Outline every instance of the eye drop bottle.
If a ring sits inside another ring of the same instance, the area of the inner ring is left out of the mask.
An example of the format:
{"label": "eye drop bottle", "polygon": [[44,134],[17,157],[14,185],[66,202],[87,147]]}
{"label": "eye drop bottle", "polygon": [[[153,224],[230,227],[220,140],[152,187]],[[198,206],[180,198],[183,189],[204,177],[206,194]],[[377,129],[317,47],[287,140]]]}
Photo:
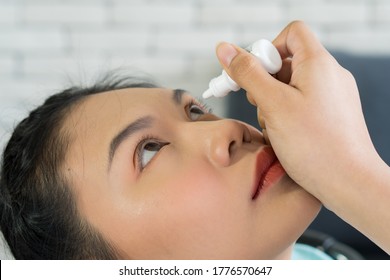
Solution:
{"label": "eye drop bottle", "polygon": [[[248,47],[247,50],[258,58],[260,62],[267,72],[274,74],[280,71],[282,64],[282,60],[279,53],[273,44],[269,41],[264,39],[260,39]],[[209,88],[201,96],[206,99],[212,96],[219,97],[225,96],[232,91],[237,91],[241,88],[228,76],[228,74],[223,70],[221,75],[217,77],[212,79],[209,84]]]}

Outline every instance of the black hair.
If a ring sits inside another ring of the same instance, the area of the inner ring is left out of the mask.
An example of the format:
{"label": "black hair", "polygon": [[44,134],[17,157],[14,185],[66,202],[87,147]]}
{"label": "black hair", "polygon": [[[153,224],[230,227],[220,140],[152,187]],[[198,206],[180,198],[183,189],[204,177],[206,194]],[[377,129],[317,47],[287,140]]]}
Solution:
{"label": "black hair", "polygon": [[88,95],[125,88],[154,88],[159,87],[149,80],[130,77],[119,77],[110,73],[91,86],[73,86],[46,99],[44,103],[35,109],[23,120],[16,126],[4,150],[2,157],[0,179],[0,228],[15,258],[22,259],[118,259],[118,250],[82,217],[78,211],[71,185],[71,180],[65,176],[62,169],[64,161],[71,140],[71,132],[66,130],[63,125],[66,117],[76,105],[81,103]]}

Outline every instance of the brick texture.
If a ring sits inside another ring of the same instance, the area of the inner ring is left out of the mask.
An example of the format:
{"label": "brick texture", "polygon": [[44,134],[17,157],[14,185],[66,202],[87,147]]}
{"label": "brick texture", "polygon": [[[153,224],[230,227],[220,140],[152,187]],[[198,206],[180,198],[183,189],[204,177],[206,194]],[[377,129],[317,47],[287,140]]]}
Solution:
{"label": "brick texture", "polygon": [[[164,86],[185,88],[199,96],[213,76],[218,75],[221,70],[214,53],[215,45],[220,41],[229,41],[244,46],[259,38],[273,39],[290,20],[300,19],[306,21],[328,48],[360,53],[379,54],[390,54],[390,3],[386,0],[219,0],[131,0],[36,0],[22,1],[0,0],[0,145],[6,140],[14,123],[20,119],[32,103],[38,102],[48,95],[68,85],[70,76],[77,81],[87,80],[108,69],[123,67],[135,72],[148,73]],[[214,112],[224,115],[223,100],[213,100]]]}

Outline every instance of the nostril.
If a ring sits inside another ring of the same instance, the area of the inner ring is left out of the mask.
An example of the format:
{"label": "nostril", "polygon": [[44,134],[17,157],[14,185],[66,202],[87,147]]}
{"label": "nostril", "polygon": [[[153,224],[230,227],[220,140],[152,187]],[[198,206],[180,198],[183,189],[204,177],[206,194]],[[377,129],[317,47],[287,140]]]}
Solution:
{"label": "nostril", "polygon": [[232,141],[229,145],[228,152],[229,150],[229,155],[231,155],[234,147],[236,143],[236,141]]}

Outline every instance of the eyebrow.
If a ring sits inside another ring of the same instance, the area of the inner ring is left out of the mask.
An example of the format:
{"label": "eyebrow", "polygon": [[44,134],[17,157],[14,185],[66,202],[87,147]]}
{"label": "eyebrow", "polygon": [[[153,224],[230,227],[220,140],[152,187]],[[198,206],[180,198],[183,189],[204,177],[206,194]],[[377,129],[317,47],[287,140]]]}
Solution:
{"label": "eyebrow", "polygon": [[139,118],[128,125],[117,134],[111,141],[109,151],[109,158],[108,169],[110,169],[115,153],[119,146],[127,139],[139,131],[150,127],[152,124],[154,120],[151,116],[145,116],[140,118]]}
{"label": "eyebrow", "polygon": [[[108,161],[108,170],[110,170],[113,159],[116,151],[121,144],[127,139],[136,133],[147,128],[151,127],[155,119],[152,116],[148,115],[137,119],[129,124],[116,135],[111,141],[109,146]],[[180,105],[182,101],[182,96],[187,91],[180,89],[173,89],[172,100],[176,105]]]}
{"label": "eyebrow", "polygon": [[186,91],[182,89],[175,89],[173,90],[173,94],[172,96],[173,100],[176,105],[180,105],[182,101],[182,97],[185,92],[186,94]]}

